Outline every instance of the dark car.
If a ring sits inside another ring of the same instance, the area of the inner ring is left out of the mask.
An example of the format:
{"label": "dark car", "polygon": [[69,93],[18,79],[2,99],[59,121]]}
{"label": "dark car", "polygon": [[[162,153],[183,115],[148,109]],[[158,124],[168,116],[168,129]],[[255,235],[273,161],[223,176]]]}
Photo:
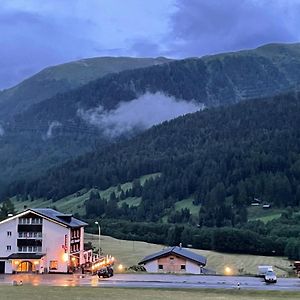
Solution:
{"label": "dark car", "polygon": [[110,267],[107,267],[103,268],[99,270],[98,270],[97,274],[100,279],[100,277],[107,278],[112,277],[113,275],[113,269]]}
{"label": "dark car", "polygon": [[274,271],[268,270],[270,271],[267,271],[264,278],[266,283],[275,283],[277,282],[277,278],[276,275]]}

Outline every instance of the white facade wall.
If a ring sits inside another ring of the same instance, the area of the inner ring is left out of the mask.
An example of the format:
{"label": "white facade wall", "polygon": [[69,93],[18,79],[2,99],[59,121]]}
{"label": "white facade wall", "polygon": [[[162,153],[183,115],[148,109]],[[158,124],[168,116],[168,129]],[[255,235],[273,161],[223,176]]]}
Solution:
{"label": "white facade wall", "polygon": [[[0,257],[6,257],[16,252],[17,252],[17,242],[18,234],[17,230],[18,220],[14,219],[2,224],[0,227]],[[5,273],[12,273],[12,262],[7,260],[1,260],[0,258],[1,261],[5,261]],[[11,250],[7,250],[7,246],[11,246]],[[7,232],[11,232],[11,236],[8,236]]]}
{"label": "white facade wall", "polygon": [[[17,241],[19,237],[18,232],[19,217],[15,217],[0,224],[0,261],[5,263],[5,273],[11,273],[17,270],[19,263],[25,260],[34,264],[34,269],[40,273],[49,272],[64,273],[68,272],[68,267],[70,264],[72,257],[70,254],[71,228],[47,219],[48,218],[42,217],[42,252],[40,253],[46,255],[40,259],[18,259],[10,260],[5,258],[15,253],[18,253]],[[80,227],[80,241],[79,264],[84,263],[84,227]],[[51,261],[57,261],[57,270],[50,270],[50,265]],[[30,256],[31,252],[24,252],[24,254],[28,253]],[[11,235],[6,233],[11,231]],[[10,249],[6,248],[10,245]]]}
{"label": "white facade wall", "polygon": [[[178,273],[196,274],[201,274],[201,269],[200,265],[189,260],[186,260],[186,270],[182,270]],[[152,260],[154,261],[150,261],[144,264],[144,266],[147,272],[152,273],[156,273],[160,272],[162,273],[165,271],[163,270],[159,270],[158,267],[158,260]]]}
{"label": "white facade wall", "polygon": [[[42,252],[47,255],[43,258],[43,263],[41,267],[47,268],[48,271],[55,272],[68,272],[68,261],[65,259],[68,258],[69,261],[70,241],[70,229],[62,226],[53,222],[43,219],[43,239]],[[50,261],[58,261],[58,270],[50,270]],[[66,258],[65,252],[63,247],[65,244],[65,234],[67,237],[67,256]]]}
{"label": "white facade wall", "polygon": [[193,274],[201,274],[201,270],[200,266],[196,263],[195,263],[192,261],[187,260],[186,263],[186,273]]}
{"label": "white facade wall", "polygon": [[85,263],[84,254],[84,227],[81,227],[80,230],[80,253],[79,258],[80,256],[79,260],[80,259],[79,263],[81,264]]}
{"label": "white facade wall", "polygon": [[147,272],[152,273],[157,273],[159,271],[158,268],[158,260],[155,260],[147,262],[144,266]]}

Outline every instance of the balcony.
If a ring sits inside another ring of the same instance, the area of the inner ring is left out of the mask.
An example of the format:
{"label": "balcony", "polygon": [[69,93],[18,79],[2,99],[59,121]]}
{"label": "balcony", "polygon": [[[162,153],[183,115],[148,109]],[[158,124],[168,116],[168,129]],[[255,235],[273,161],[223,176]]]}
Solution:
{"label": "balcony", "polygon": [[29,231],[31,232],[19,232],[18,235],[19,238],[32,239],[42,239],[42,232],[35,232]]}

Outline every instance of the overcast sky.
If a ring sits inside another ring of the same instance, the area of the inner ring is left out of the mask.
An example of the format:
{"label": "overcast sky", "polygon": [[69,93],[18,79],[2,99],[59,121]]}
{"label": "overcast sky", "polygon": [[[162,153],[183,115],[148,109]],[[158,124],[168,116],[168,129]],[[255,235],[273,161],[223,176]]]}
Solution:
{"label": "overcast sky", "polygon": [[10,87],[47,66],[88,57],[101,56],[137,56],[141,57],[158,56],[167,56],[177,58],[182,58],[256,47],[265,43],[278,42],[296,42],[300,40],[300,0],[0,0],[0,89]]}

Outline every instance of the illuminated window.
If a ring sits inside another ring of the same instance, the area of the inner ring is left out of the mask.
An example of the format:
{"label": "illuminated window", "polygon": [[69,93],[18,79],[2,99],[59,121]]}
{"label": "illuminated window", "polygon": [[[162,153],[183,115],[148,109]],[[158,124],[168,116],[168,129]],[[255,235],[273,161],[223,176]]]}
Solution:
{"label": "illuminated window", "polygon": [[50,261],[49,270],[58,270],[58,261],[56,260],[52,260]]}

